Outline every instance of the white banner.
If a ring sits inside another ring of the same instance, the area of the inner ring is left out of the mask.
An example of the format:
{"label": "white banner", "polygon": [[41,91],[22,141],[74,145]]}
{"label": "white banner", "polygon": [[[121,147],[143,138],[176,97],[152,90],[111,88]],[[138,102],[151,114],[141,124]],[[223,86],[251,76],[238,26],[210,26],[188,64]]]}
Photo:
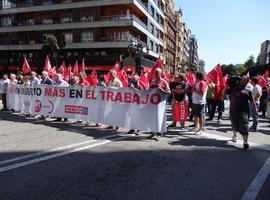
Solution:
{"label": "white banner", "polygon": [[33,115],[40,115],[65,118],[88,121],[126,128],[152,132],[166,132],[166,95],[157,90],[140,91],[130,88],[122,88],[86,87],[72,87],[63,87],[42,85],[31,87],[16,85],[9,85],[7,93],[8,108],[27,112]]}

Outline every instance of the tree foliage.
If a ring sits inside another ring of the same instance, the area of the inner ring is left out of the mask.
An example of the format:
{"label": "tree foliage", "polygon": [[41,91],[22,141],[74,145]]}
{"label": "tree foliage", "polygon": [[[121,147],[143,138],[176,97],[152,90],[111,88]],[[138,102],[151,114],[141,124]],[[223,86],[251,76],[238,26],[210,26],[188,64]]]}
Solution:
{"label": "tree foliage", "polygon": [[255,66],[256,64],[254,60],[254,56],[252,54],[244,64],[245,68],[248,69]]}
{"label": "tree foliage", "polygon": [[42,47],[42,51],[45,56],[47,55],[51,55],[54,59],[55,65],[59,65],[58,64],[59,57],[62,52],[62,49],[64,49],[66,45],[66,43],[64,39],[62,37],[59,41],[54,35],[48,35],[45,43]]}

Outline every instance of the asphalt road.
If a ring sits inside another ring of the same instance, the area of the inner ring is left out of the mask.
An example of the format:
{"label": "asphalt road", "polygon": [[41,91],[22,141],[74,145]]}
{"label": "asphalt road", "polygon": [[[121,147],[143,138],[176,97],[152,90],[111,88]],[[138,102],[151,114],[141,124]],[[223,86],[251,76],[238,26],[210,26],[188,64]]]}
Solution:
{"label": "asphalt road", "polygon": [[[181,131],[177,128],[169,130],[165,137],[158,141],[147,139],[147,132],[139,136],[125,134],[127,130],[122,129],[116,134],[110,130],[97,128],[73,123],[46,122],[8,112],[0,112],[0,200],[31,199],[35,200],[44,199],[86,200],[91,199],[158,199],[195,199],[231,199],[229,200],[240,199],[247,193],[250,198],[258,190],[255,196],[259,200],[270,200],[270,178],[268,174],[266,180],[262,182],[262,176],[257,176],[268,172],[262,170],[270,156],[270,124],[265,120],[261,119],[258,133],[251,133],[250,141],[252,147],[246,152],[242,151],[242,142],[235,144],[230,141],[231,133],[229,120],[226,114],[223,121],[220,125],[215,121],[207,123],[206,130],[202,136],[198,136],[186,131]],[[255,188],[250,188],[255,179]]]}

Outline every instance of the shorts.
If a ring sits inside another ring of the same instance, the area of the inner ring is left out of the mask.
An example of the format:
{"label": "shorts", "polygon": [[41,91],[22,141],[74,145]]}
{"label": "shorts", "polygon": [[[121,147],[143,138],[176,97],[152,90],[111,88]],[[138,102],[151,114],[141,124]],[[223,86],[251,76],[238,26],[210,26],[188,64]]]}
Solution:
{"label": "shorts", "polygon": [[198,118],[203,117],[204,113],[204,104],[200,105],[202,104],[192,104],[192,114],[196,117],[200,117]]}
{"label": "shorts", "polygon": [[238,132],[243,135],[248,135],[249,131],[248,133],[249,126],[248,115],[247,113],[242,113],[237,112],[233,113],[230,113],[230,120],[231,120],[233,132],[234,131]]}

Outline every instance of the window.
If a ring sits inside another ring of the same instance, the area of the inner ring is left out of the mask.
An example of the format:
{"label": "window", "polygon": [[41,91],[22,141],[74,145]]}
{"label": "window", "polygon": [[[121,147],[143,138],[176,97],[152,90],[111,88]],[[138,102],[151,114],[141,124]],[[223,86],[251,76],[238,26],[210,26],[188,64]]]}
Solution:
{"label": "window", "polygon": [[265,65],[266,64],[269,64],[270,63],[270,59],[269,56],[267,56],[266,61]]}
{"label": "window", "polygon": [[154,51],[154,45],[153,41],[150,40],[150,50],[153,51]]}
{"label": "window", "polygon": [[158,44],[154,45],[156,46],[156,53],[159,53],[159,45]]}
{"label": "window", "polygon": [[10,0],[2,0],[2,9],[7,9],[11,8],[11,4]]}
{"label": "window", "polygon": [[156,30],[156,37],[159,38],[159,36],[160,32],[158,28]]}
{"label": "window", "polygon": [[71,23],[72,21],[72,17],[65,17],[61,18],[61,23]]}
{"label": "window", "polygon": [[151,22],[150,24],[150,31],[153,35],[154,33],[154,26]]}
{"label": "window", "polygon": [[270,44],[268,44],[267,53],[270,53]]}
{"label": "window", "polygon": [[82,32],[81,35],[81,40],[82,42],[87,41],[93,41],[93,32],[91,31],[84,31],[86,32]]}
{"label": "window", "polygon": [[155,11],[152,5],[151,8],[151,13],[150,13],[153,18],[154,18],[155,14]]}
{"label": "window", "polygon": [[34,0],[26,0],[26,6],[29,7],[30,6],[34,6]]}
{"label": "window", "polygon": [[11,21],[11,17],[2,17],[1,20],[1,25],[4,26],[11,26],[12,22]]}
{"label": "window", "polygon": [[72,43],[73,41],[73,34],[71,33],[64,33],[63,35],[66,42],[67,43]]}
{"label": "window", "polygon": [[81,18],[81,22],[93,22],[93,16],[82,16]]}
{"label": "window", "polygon": [[156,20],[159,24],[160,22],[160,16],[157,12],[156,14]]}

